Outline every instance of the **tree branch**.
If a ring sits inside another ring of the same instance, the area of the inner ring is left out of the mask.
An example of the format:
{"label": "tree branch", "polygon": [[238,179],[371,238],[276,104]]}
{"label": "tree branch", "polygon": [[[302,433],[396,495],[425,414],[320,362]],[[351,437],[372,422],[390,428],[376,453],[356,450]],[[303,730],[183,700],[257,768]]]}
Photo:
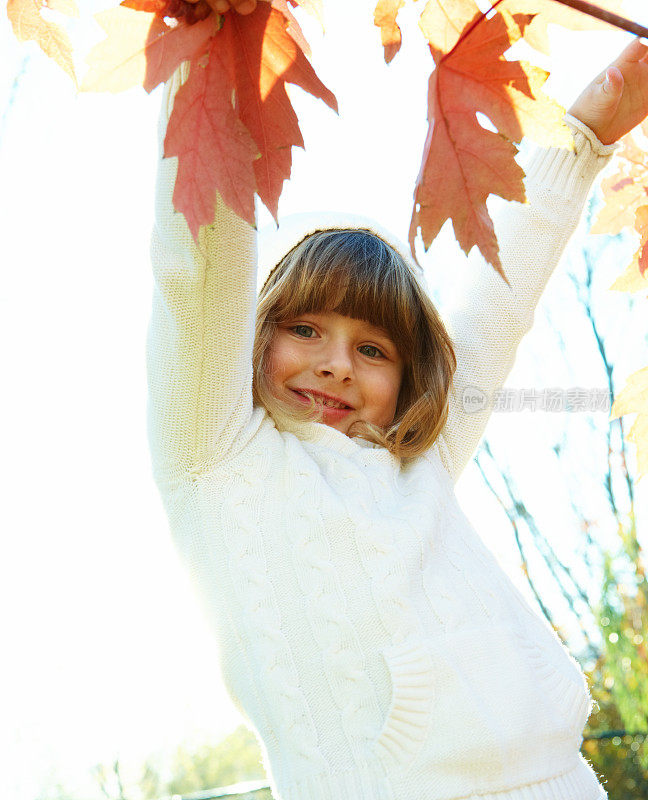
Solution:
{"label": "tree branch", "polygon": [[648,28],[634,22],[614,13],[601,8],[583,0],[554,0],[554,1],[596,18],[641,37],[648,37]]}

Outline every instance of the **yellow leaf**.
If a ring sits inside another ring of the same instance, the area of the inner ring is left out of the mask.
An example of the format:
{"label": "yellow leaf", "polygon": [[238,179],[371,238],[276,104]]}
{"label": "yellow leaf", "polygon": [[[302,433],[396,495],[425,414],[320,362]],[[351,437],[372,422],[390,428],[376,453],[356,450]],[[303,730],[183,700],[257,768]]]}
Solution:
{"label": "yellow leaf", "polygon": [[630,376],[625,386],[615,399],[611,409],[610,420],[630,413],[640,412],[648,414],[648,367],[644,367]]}
{"label": "yellow leaf", "polygon": [[79,11],[75,0],[45,0],[45,5],[50,9],[65,14],[65,15],[77,18],[79,17]]}
{"label": "yellow leaf", "polygon": [[428,42],[436,63],[442,55],[448,53],[457,43],[466,25],[480,13],[479,8],[473,0],[428,0],[419,19],[419,26]]}
{"label": "yellow leaf", "polygon": [[644,290],[648,290],[648,277],[642,276],[639,270],[639,266],[638,261],[641,248],[635,254],[633,260],[624,271],[613,283],[609,288],[609,290],[630,292],[632,293]]}
{"label": "yellow leaf", "polygon": [[648,201],[648,195],[645,184],[648,173],[648,154],[638,147],[631,134],[628,134],[621,139],[621,147],[618,151],[617,171],[601,183],[605,203],[596,218],[590,230],[591,233],[619,234],[625,227],[630,227],[635,223],[638,210]]}
{"label": "yellow leaf", "polygon": [[89,67],[81,86],[81,91],[109,91],[114,93],[143,84],[147,73],[147,50],[154,42],[157,36],[163,35],[169,31],[168,27],[156,14],[132,9],[122,6],[118,6],[95,14],[95,18],[108,35],[106,39],[95,46],[86,59]]}
{"label": "yellow leaf", "polygon": [[69,74],[76,86],[77,82],[72,55],[72,47],[68,36],[64,29],[55,23],[47,21],[42,17],[40,12],[44,5],[43,0],[8,0],[7,9],[7,14],[15,34],[19,41],[35,41],[45,54],[50,57]]}
{"label": "yellow leaf", "polygon": [[380,28],[381,34],[381,42],[383,46],[385,62],[389,64],[401,47],[401,43],[402,37],[400,28],[396,20],[400,10],[405,4],[405,0],[379,0],[374,11],[374,24]]}

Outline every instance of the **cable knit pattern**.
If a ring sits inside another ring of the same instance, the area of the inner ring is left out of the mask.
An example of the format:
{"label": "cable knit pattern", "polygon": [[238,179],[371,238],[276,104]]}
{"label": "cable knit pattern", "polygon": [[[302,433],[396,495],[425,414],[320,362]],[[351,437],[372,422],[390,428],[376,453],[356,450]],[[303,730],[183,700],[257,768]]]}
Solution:
{"label": "cable knit pattern", "polygon": [[[153,471],[175,541],[218,642],[220,674],[232,698],[258,737],[275,800],[603,800],[608,796],[579,750],[592,703],[584,674],[553,631],[525,601],[459,507],[453,485],[474,452],[490,415],[489,408],[470,414],[462,406],[462,392],[476,386],[489,395],[506,381],[520,340],[532,326],[535,306],[579,217],[592,180],[611,154],[583,124],[572,121],[576,151],[538,150],[527,167],[528,205],[510,203],[496,224],[508,285],[475,257],[457,281],[457,294],[441,312],[455,343],[458,361],[447,423],[434,446],[419,458],[402,463],[385,449],[318,423],[290,423],[280,430],[264,409],[252,406],[251,367],[256,297],[256,232],[216,198],[214,223],[201,229],[197,246],[182,216],[173,210],[172,197],[178,159],[159,159],[151,250],[154,279],[153,304],[147,344],[148,431]],[[182,66],[166,85],[159,128],[160,148],[175,94],[188,72]]]}
{"label": "cable knit pattern", "polygon": [[[284,719],[282,746],[290,751],[296,771],[302,758],[308,765],[318,764],[321,770],[327,766],[317,747],[317,732],[310,715],[308,704],[292,659],[291,648],[282,630],[280,608],[268,570],[265,554],[266,543],[262,535],[262,528],[255,509],[249,502],[249,492],[245,491],[251,463],[244,472],[233,471],[240,479],[240,491],[231,497],[232,508],[238,523],[238,535],[227,537],[231,583],[249,625],[256,667],[263,675],[267,689],[281,704],[281,713]],[[321,570],[320,565],[316,565],[316,572]]]}

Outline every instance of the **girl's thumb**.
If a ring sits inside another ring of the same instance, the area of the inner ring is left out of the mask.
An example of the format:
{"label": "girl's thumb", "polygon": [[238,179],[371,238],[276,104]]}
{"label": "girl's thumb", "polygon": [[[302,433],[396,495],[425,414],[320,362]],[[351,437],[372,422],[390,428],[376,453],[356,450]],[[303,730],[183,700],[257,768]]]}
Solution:
{"label": "girl's thumb", "polygon": [[600,86],[599,102],[605,105],[617,103],[622,93],[624,82],[622,72],[617,68],[611,67],[606,70],[603,76]]}
{"label": "girl's thumb", "polygon": [[609,125],[619,106],[623,92],[624,80],[621,71],[611,66],[592,86],[593,91],[585,101],[585,112],[589,119],[584,121],[594,130]]}

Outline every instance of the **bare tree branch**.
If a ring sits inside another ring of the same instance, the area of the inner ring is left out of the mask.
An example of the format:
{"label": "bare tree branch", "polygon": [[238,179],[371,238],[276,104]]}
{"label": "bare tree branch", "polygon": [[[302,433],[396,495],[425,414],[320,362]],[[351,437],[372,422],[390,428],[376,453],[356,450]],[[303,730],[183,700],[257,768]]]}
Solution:
{"label": "bare tree branch", "polygon": [[647,28],[610,11],[601,8],[583,0],[556,0],[554,1],[574,9],[588,15],[601,20],[621,29],[642,37],[648,37],[648,28]]}

